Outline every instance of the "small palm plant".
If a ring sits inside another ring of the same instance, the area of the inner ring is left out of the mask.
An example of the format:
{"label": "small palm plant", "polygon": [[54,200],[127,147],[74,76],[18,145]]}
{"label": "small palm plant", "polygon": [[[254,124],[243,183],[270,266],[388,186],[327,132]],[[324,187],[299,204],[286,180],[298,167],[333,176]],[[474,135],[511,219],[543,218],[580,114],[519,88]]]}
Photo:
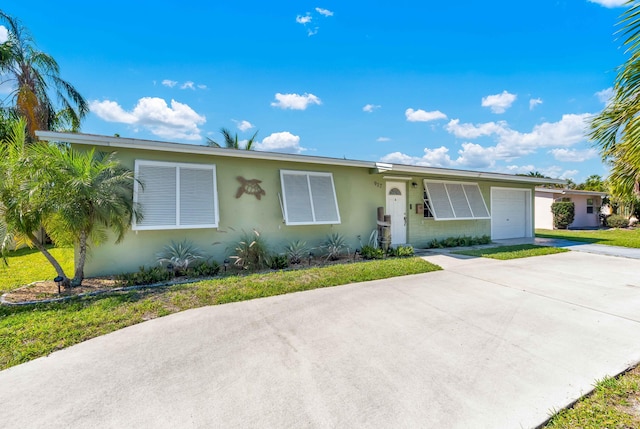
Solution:
{"label": "small palm plant", "polygon": [[189,266],[194,262],[203,258],[202,253],[193,243],[186,240],[177,243],[172,241],[170,245],[165,246],[163,250],[157,254],[157,260],[161,265],[165,264],[176,273],[180,273],[186,271]]}
{"label": "small palm plant", "polygon": [[287,256],[291,264],[297,264],[301,263],[304,258],[307,257],[311,249],[307,245],[305,241],[296,240],[288,243],[284,248],[286,256]]}
{"label": "small palm plant", "polygon": [[337,260],[342,253],[348,248],[342,235],[338,233],[335,233],[328,236],[325,242],[321,246],[327,253],[326,260]]}

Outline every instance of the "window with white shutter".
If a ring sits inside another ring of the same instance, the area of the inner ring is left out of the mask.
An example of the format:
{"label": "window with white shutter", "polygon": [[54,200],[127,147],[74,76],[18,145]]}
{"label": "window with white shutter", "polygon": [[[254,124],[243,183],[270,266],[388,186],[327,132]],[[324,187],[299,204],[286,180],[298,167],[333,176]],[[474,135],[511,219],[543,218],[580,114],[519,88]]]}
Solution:
{"label": "window with white shutter", "polygon": [[142,219],[134,219],[133,230],[140,230],[214,228],[218,226],[218,203],[215,165],[178,163],[136,160],[135,165],[135,175],[137,180],[134,186],[134,203],[138,204],[142,212]]}
{"label": "window with white shutter", "polygon": [[435,220],[458,220],[481,219],[490,219],[490,215],[481,192],[477,183],[446,182],[438,181],[424,180],[425,192],[427,195],[431,211]]}
{"label": "window with white shutter", "polygon": [[281,170],[281,178],[283,213],[286,225],[337,224],[341,223],[332,173]]}

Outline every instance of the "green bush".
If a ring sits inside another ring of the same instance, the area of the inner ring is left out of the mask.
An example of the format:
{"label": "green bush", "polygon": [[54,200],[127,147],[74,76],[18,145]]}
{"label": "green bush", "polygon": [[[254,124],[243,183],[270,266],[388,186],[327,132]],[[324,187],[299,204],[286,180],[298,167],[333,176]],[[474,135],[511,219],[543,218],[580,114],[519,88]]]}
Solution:
{"label": "green bush", "polygon": [[606,224],[608,227],[615,228],[625,228],[629,226],[629,220],[625,217],[619,215],[613,214],[606,218]]}
{"label": "green bush", "polygon": [[289,264],[289,258],[285,255],[273,255],[269,257],[269,267],[274,270],[279,270],[287,268]]}
{"label": "green bush", "polygon": [[461,247],[466,247],[476,245],[490,244],[491,240],[490,236],[486,235],[482,235],[484,236],[476,237],[465,236],[459,237],[449,237],[442,240],[434,239],[425,245],[428,248],[438,248]]}
{"label": "green bush", "polygon": [[300,264],[304,258],[308,257],[309,253],[311,249],[307,245],[305,241],[296,240],[288,243],[285,247],[285,254],[287,255],[290,264]]}
{"label": "green bush", "polygon": [[213,276],[217,275],[220,271],[220,266],[217,262],[212,260],[208,262],[206,261],[201,261],[189,266],[185,272],[186,277],[204,277]]}
{"label": "green bush", "polygon": [[553,214],[554,227],[558,229],[567,229],[570,224],[574,221],[575,213],[575,207],[573,202],[554,202],[551,206],[551,210]]}
{"label": "green bush", "polygon": [[365,259],[369,260],[376,259],[381,259],[384,257],[384,253],[383,249],[374,247],[370,245],[366,245],[361,248],[360,252],[364,260]]}
{"label": "green bush", "polygon": [[389,256],[400,257],[407,257],[412,256],[415,254],[413,246],[409,245],[406,246],[400,245],[395,248],[390,248],[388,252]]}
{"label": "green bush", "polygon": [[347,246],[344,238],[340,233],[335,233],[328,236],[326,240],[320,247],[326,252],[326,260],[337,260],[341,255],[347,248]]}
{"label": "green bush", "polygon": [[118,275],[116,279],[119,286],[130,286],[147,285],[169,281],[174,277],[174,273],[162,266],[157,266],[148,268],[141,266],[137,272],[129,273],[125,273]]}

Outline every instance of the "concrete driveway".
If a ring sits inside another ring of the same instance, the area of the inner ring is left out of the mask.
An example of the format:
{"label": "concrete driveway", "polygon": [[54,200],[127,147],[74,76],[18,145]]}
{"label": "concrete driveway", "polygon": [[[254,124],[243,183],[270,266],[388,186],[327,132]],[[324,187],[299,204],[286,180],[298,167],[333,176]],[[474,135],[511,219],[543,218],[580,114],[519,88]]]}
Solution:
{"label": "concrete driveway", "polygon": [[130,327],[0,372],[0,425],[4,428],[48,427],[99,428],[145,427],[160,428],[224,427],[229,428],[328,428],[335,427],[366,428],[388,427],[505,428],[535,427],[546,419],[550,411],[564,406],[592,388],[593,381],[620,372],[640,360],[640,280],[637,260],[574,252],[503,262],[484,259],[463,259],[447,254],[427,258],[446,267],[445,271],[313,291],[188,311]]}

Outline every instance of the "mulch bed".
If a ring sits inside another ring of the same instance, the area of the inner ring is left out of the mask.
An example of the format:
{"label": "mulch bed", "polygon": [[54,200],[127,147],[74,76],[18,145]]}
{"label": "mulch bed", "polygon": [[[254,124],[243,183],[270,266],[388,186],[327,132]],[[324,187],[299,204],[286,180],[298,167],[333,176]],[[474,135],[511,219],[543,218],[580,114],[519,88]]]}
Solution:
{"label": "mulch bed", "polygon": [[18,303],[32,301],[42,301],[74,296],[87,293],[102,291],[118,287],[114,278],[108,277],[97,277],[95,278],[88,278],[84,279],[81,286],[66,288],[62,287],[60,295],[58,292],[58,287],[56,283],[50,280],[36,282],[8,292],[4,296],[4,300],[9,303]]}

